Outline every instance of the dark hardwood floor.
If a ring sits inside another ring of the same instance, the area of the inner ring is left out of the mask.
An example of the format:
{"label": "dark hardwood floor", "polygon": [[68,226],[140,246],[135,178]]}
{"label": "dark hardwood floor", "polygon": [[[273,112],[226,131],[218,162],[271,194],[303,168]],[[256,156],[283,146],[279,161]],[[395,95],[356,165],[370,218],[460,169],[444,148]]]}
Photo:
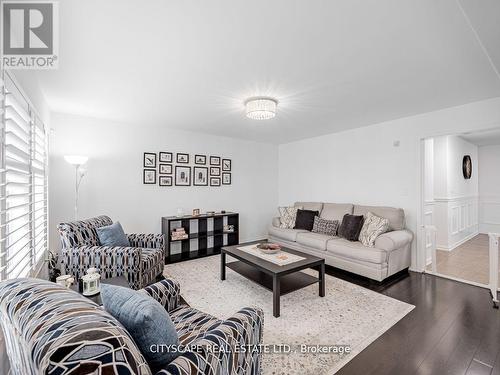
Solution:
{"label": "dark hardwood floor", "polygon": [[429,275],[410,272],[397,275],[384,283],[378,283],[329,267],[326,272],[333,276],[349,281],[399,300],[415,305],[415,309],[365,349],[337,373],[341,375],[378,374],[388,375],[425,374],[433,374],[500,375],[500,311],[493,308],[488,290]]}

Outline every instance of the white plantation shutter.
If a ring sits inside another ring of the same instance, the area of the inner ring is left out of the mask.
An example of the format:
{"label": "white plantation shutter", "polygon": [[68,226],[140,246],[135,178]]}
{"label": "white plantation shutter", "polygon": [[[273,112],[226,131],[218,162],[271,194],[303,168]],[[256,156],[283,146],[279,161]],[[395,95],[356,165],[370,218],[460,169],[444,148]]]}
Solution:
{"label": "white plantation shutter", "polygon": [[7,73],[0,83],[1,92],[0,154],[0,280],[10,278],[22,277],[35,274],[47,249],[47,221],[48,209],[47,204],[48,138],[47,129],[32,106]]}

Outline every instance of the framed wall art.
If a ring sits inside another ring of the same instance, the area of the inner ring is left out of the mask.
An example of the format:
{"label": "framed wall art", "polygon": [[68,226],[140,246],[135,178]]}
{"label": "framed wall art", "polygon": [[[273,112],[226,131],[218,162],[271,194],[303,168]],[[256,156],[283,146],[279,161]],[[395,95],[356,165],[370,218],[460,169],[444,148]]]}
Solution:
{"label": "framed wall art", "polygon": [[222,175],[222,184],[225,185],[230,185],[231,183],[231,173],[223,172]]}
{"label": "framed wall art", "polygon": [[210,156],[210,165],[217,166],[219,166],[221,162],[221,158],[218,156]]}
{"label": "framed wall art", "polygon": [[191,186],[191,167],[187,166],[176,166],[175,169],[175,185],[178,186]]}
{"label": "framed wall art", "polygon": [[225,171],[231,171],[231,160],[229,159],[222,159],[222,170]]}
{"label": "framed wall art", "polygon": [[159,176],[159,186],[171,186],[173,185],[172,176]]}
{"label": "framed wall art", "polygon": [[220,177],[211,177],[210,180],[210,186],[221,186],[221,181]]}
{"label": "framed wall art", "polygon": [[206,165],[206,156],[204,155],[195,155],[195,164],[202,165]]}
{"label": "framed wall art", "polygon": [[193,170],[193,185],[196,186],[208,186],[208,168],[206,167],[194,167]]}
{"label": "framed wall art", "polygon": [[172,163],[173,161],[173,154],[170,152],[159,152],[159,163]]}
{"label": "framed wall art", "polygon": [[186,164],[190,163],[189,162],[189,154],[185,153],[177,153],[176,155],[176,159],[177,163]]}
{"label": "framed wall art", "polygon": [[218,167],[210,167],[210,175],[213,176],[220,176],[220,168]]}
{"label": "framed wall art", "polygon": [[172,164],[159,164],[159,174],[172,174],[173,171]]}
{"label": "framed wall art", "polygon": [[146,184],[156,184],[156,170],[154,169],[144,169],[143,172],[143,183]]}
{"label": "framed wall art", "polygon": [[146,168],[156,168],[157,161],[157,157],[156,153],[144,152],[143,159],[143,167]]}

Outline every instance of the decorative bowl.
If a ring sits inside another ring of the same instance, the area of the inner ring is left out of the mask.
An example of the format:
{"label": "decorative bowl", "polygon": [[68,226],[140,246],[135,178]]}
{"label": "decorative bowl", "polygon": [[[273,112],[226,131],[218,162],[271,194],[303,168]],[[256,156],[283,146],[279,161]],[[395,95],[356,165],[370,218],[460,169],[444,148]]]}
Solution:
{"label": "decorative bowl", "polygon": [[276,244],[268,243],[262,243],[258,245],[257,246],[257,247],[262,253],[267,254],[275,254],[281,251],[281,249],[280,245]]}

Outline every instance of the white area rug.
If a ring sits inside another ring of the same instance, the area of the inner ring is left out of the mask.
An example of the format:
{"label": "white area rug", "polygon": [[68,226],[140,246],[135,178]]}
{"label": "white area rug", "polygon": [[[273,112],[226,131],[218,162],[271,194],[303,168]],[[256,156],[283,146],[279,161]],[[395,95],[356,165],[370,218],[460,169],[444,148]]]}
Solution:
{"label": "white area rug", "polygon": [[[265,312],[263,340],[265,344],[287,344],[295,348],[303,344],[312,345],[350,345],[351,354],[303,354],[299,352],[293,352],[289,354],[267,354],[263,356],[263,374],[333,374],[377,338],[412,310],[414,306],[330,276],[326,275],[326,296],[322,298],[318,296],[318,283],[281,297],[281,316],[275,319],[272,314],[272,293],[226,267],[226,281],[220,281],[220,256],[214,256],[165,266],[165,276],[175,278],[181,285],[181,295],[193,307],[222,319],[230,316],[241,308],[247,306],[260,306]],[[311,274],[318,274],[311,270]]]}

